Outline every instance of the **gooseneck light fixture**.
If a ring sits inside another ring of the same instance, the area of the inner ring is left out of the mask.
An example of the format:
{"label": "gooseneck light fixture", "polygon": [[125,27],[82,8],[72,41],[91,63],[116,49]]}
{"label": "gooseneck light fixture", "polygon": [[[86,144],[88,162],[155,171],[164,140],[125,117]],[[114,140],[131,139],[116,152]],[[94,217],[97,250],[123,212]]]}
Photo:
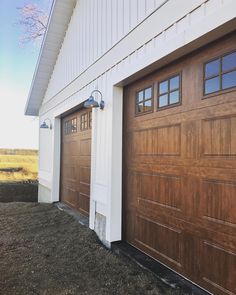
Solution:
{"label": "gooseneck light fixture", "polygon": [[[52,124],[50,119],[48,118],[46,118],[40,126],[41,129],[50,129],[51,131],[52,127]],[[49,121],[49,125],[45,122],[48,121]]]}
{"label": "gooseneck light fixture", "polygon": [[[103,110],[105,105],[105,103],[103,99],[102,93],[98,90],[94,90],[90,95],[90,97],[85,101],[84,106],[86,108],[96,108],[100,107],[101,110]],[[98,103],[95,99],[93,95],[95,94],[93,93],[99,93],[101,97],[100,103]]]}

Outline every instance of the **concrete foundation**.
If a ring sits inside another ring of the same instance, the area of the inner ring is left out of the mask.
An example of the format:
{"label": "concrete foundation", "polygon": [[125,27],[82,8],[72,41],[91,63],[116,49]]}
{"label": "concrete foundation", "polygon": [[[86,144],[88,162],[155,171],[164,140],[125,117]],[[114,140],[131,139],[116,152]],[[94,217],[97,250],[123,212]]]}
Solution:
{"label": "concrete foundation", "polygon": [[41,184],[39,184],[38,189],[38,202],[41,203],[50,203],[51,197],[51,190]]}
{"label": "concrete foundation", "polygon": [[111,247],[111,243],[106,240],[106,217],[101,214],[96,212],[95,217],[95,226],[94,230],[101,241],[106,247],[110,249]]}

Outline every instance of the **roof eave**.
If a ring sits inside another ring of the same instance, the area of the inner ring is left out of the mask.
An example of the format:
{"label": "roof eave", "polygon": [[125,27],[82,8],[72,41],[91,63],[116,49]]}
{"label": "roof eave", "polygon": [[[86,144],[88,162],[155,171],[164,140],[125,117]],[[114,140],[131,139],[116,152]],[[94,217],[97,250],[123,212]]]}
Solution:
{"label": "roof eave", "polygon": [[[28,97],[25,108],[25,115],[32,116],[38,116],[40,107],[42,103],[47,87],[55,65],[62,44],[77,0],[67,0],[66,2],[63,0],[54,0],[51,9],[47,29],[41,46],[39,55],[31,85]],[[48,65],[47,71],[42,71],[43,66]],[[52,49],[49,56],[48,46]],[[57,39],[53,38],[57,33]],[[42,73],[45,78],[42,81]]]}

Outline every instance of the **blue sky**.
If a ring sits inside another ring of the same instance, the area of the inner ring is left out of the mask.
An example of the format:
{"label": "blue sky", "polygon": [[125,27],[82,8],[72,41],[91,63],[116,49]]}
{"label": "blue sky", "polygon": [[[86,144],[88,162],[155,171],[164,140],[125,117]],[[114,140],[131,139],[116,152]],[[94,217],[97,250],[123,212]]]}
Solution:
{"label": "blue sky", "polygon": [[22,29],[16,24],[19,17],[19,12],[16,7],[21,7],[25,4],[29,3],[33,3],[37,4],[44,9],[49,9],[51,4],[51,0],[30,0],[26,1],[20,0],[0,0],[0,148],[38,148],[38,118],[24,116],[24,110],[27,98],[39,52],[39,45],[33,44],[33,43],[24,45],[20,44],[20,39],[22,35]]}

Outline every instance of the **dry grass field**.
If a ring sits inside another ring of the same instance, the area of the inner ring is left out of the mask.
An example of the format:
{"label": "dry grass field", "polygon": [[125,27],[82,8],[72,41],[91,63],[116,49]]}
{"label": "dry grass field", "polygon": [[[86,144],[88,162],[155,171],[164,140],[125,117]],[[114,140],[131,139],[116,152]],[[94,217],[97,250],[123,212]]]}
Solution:
{"label": "dry grass field", "polygon": [[33,150],[14,150],[0,149],[0,182],[10,182],[33,181],[37,181],[38,169],[38,155],[37,151]]}

